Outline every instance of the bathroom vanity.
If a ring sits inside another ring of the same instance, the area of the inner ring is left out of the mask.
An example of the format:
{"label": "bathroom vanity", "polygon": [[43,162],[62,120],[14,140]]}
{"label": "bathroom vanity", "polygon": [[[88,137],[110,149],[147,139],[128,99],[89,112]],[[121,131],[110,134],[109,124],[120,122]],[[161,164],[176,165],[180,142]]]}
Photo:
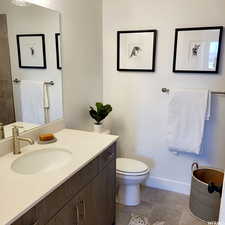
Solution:
{"label": "bathroom vanity", "polygon": [[[2,175],[0,171],[0,177],[3,178],[3,184],[0,188],[0,197],[6,203],[0,205],[0,225],[10,224],[15,225],[112,225],[115,221],[115,196],[116,174],[116,144],[117,136],[96,134],[87,132],[65,129],[55,134],[58,140],[57,143],[48,145],[48,149],[52,149],[63,147],[71,152],[71,159],[67,164],[60,168],[52,168],[48,171],[31,173],[21,174],[12,170],[12,163],[28,154],[37,153],[43,146],[38,145],[22,148],[22,155],[16,156],[11,153],[0,158],[0,170],[5,169],[5,173],[8,173],[8,177]],[[34,160],[34,167],[36,162]]]}

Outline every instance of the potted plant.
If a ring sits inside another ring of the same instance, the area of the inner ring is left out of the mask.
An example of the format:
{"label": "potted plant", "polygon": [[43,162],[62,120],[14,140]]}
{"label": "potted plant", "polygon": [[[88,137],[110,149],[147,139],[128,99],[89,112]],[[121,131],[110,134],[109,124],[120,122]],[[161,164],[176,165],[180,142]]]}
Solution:
{"label": "potted plant", "polygon": [[90,108],[89,113],[92,118],[97,122],[95,123],[94,124],[94,132],[101,133],[103,130],[103,126],[102,122],[108,115],[112,110],[112,108],[110,104],[103,105],[103,103],[99,102],[97,102],[95,106],[96,106],[96,109],[93,108],[95,107],[90,106]]}

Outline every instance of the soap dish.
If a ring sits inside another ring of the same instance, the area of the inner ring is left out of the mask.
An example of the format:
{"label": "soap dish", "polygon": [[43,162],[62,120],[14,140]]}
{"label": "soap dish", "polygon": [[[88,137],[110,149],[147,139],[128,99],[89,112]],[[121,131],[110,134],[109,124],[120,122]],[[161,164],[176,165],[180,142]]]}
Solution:
{"label": "soap dish", "polygon": [[38,140],[38,144],[49,144],[57,142],[57,138],[54,138],[54,139],[46,141],[42,141]]}

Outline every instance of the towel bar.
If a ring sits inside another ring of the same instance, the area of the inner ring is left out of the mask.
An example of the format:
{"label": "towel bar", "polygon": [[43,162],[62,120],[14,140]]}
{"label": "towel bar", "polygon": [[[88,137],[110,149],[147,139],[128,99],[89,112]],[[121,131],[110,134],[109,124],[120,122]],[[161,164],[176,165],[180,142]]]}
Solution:
{"label": "towel bar", "polygon": [[14,83],[20,83],[21,81],[20,80],[16,78],[16,79],[13,80]]}
{"label": "towel bar", "polygon": [[[54,81],[50,81],[48,82],[43,82],[47,85],[52,85],[53,86],[55,84]],[[22,81],[17,78],[12,81],[15,83],[20,83]]]}
{"label": "towel bar", "polygon": [[50,85],[54,85],[54,81],[50,81],[48,82],[44,82],[45,84]]}
{"label": "towel bar", "polygon": [[[210,92],[213,94],[220,95],[225,95],[225,92],[215,91]],[[162,92],[165,93],[169,93],[170,91],[170,89],[166,88],[162,88]]]}

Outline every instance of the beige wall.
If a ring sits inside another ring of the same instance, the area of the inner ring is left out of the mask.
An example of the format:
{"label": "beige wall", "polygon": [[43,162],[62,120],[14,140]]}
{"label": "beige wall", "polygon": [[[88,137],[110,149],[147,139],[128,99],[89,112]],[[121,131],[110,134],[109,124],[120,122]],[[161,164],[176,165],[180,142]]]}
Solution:
{"label": "beige wall", "polygon": [[[221,71],[218,75],[188,74],[178,74],[172,73],[173,52],[174,38],[174,31],[176,27],[209,26],[221,25],[225,26],[225,0],[219,0],[215,1],[209,0],[160,0],[156,1],[152,0],[103,0],[103,72],[104,102],[111,103],[114,109],[113,113],[111,114],[112,120],[113,131],[120,136],[120,142],[119,147],[121,155],[140,159],[147,163],[151,168],[151,174],[146,184],[153,186],[188,193],[191,175],[191,163],[196,160],[202,165],[206,164],[222,168],[225,168],[225,141],[224,137],[225,125],[224,112],[225,114],[225,100],[224,96],[213,96],[212,119],[207,123],[202,155],[196,157],[192,155],[188,155],[182,154],[178,156],[172,154],[168,151],[166,138],[167,134],[167,117],[169,96],[161,93],[162,87],[171,88],[208,88],[212,90],[225,90],[224,50],[222,51],[221,66]],[[156,59],[156,73],[147,73],[117,72],[116,67],[117,52],[116,33],[119,30],[126,30],[129,29],[158,29],[158,39]]]}
{"label": "beige wall", "polygon": [[93,104],[97,101],[102,100],[102,65],[101,61],[102,45],[102,7],[101,0],[46,0],[29,0],[29,1],[61,12],[62,14],[63,53],[63,77],[64,115],[66,124],[68,128],[87,129],[91,129],[92,123],[88,113],[88,108],[89,104]]}

